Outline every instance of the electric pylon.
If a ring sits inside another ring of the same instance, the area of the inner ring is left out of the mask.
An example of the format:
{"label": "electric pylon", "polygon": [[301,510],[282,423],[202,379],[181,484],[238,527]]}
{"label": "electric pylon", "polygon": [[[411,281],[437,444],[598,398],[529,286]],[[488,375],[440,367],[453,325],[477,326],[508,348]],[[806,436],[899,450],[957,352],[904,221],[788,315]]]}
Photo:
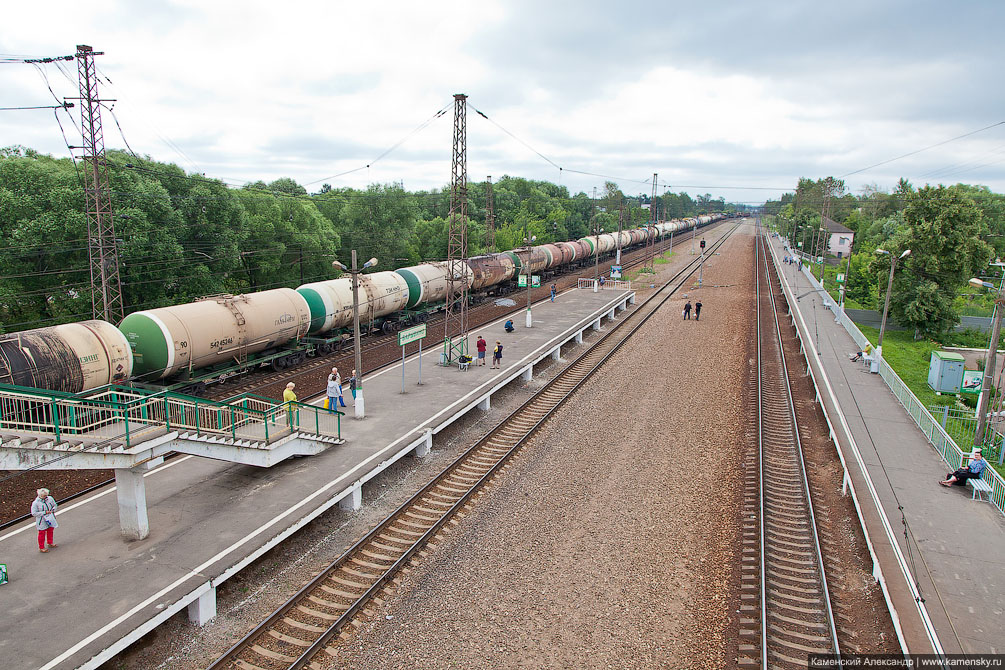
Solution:
{"label": "electric pylon", "polygon": [[92,299],[92,314],[95,319],[101,318],[112,323],[122,321],[124,310],[118,263],[109,178],[104,142],[94,55],[104,55],[85,45],[77,45],[76,57],[78,65],[81,117],[83,178],[88,228],[88,246]]}
{"label": "electric pylon", "polygon": [[467,251],[466,131],[466,94],[455,94],[451,189],[448,221],[447,286],[448,290],[444,323],[444,347],[445,361],[448,365],[457,357],[467,354],[467,315],[468,289],[466,257]]}

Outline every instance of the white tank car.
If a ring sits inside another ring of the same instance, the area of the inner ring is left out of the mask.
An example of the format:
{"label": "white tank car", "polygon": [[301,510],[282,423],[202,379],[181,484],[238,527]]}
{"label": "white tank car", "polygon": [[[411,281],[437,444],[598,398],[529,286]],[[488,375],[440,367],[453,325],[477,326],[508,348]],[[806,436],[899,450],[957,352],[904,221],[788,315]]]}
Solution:
{"label": "white tank car", "polygon": [[[309,330],[310,334],[323,333],[353,324],[353,312],[352,281],[350,276],[344,276],[334,280],[306,284],[298,288],[297,292],[302,295],[310,307],[311,319]],[[384,271],[360,275],[358,297],[361,323],[368,323],[379,317],[404,309],[408,301],[408,283],[396,272]]]}
{"label": "white tank car", "polygon": [[191,303],[137,312],[127,316],[119,326],[133,349],[135,374],[142,379],[150,380],[170,377],[186,369],[198,369],[231,360],[238,361],[247,355],[281,345],[306,335],[310,322],[310,309],[305,299],[293,289],[283,288],[248,294],[215,296]]}

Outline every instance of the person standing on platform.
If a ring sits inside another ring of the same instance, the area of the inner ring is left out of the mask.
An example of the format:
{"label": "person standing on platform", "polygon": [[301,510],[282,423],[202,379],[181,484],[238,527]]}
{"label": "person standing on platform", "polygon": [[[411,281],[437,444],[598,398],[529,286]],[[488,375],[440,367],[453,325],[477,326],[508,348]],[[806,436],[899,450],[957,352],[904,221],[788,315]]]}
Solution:
{"label": "person standing on platform", "polygon": [[333,412],[337,411],[337,406],[346,407],[343,396],[342,385],[342,381],[339,373],[337,367],[333,367],[331,373],[328,377],[327,386],[328,408]]}
{"label": "person standing on platform", "polygon": [[554,302],[557,293],[557,289],[555,284],[553,283],[550,288],[551,300],[551,302]]}
{"label": "person standing on platform", "polygon": [[298,400],[294,391],[295,383],[289,381],[283,393],[283,400],[286,405],[288,423],[292,431],[294,422],[294,414],[295,408],[294,403]]}
{"label": "person standing on platform", "polygon": [[499,340],[497,340],[493,352],[493,362],[491,368],[500,369],[503,350],[503,346]]}
{"label": "person standing on platform", "polygon": [[485,366],[485,358],[487,347],[487,343],[481,335],[476,342],[477,358],[477,366]]}
{"label": "person standing on platform", "polygon": [[697,300],[694,307],[695,307],[695,321],[700,320],[700,313],[702,306],[701,299]]}
{"label": "person standing on platform", "polygon": [[348,382],[350,386],[350,390],[355,404],[356,397],[357,381],[357,370],[353,368],[351,376]]}
{"label": "person standing on platform", "polygon": [[692,308],[691,302],[688,300],[685,305],[683,309],[682,315],[685,320],[690,320],[690,316]]}
{"label": "person standing on platform", "polygon": [[41,487],[37,492],[37,496],[31,506],[31,514],[35,519],[38,532],[38,544],[40,553],[47,553],[46,542],[50,549],[59,546],[54,542],[53,529],[58,527],[54,514],[57,504],[50,494],[49,490]]}

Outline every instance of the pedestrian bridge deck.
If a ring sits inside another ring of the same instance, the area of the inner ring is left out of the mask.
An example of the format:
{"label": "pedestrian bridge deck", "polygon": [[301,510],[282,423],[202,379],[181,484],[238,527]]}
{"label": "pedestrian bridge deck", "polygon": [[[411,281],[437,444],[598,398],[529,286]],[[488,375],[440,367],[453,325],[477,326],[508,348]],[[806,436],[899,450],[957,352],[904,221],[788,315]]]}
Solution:
{"label": "pedestrian bridge deck", "polygon": [[[884,577],[891,591],[905,638],[912,653],[932,653],[924,619],[927,615],[945,654],[1002,653],[1005,640],[1005,526],[1005,519],[994,505],[973,501],[966,487],[943,488],[936,483],[959,464],[946,462],[879,374],[870,374],[868,366],[849,361],[849,353],[862,349],[828,307],[834,300],[823,296],[806,271],[781,262],[786,253],[780,239],[770,239],[775,261],[789,299],[789,306],[803,326],[802,339],[810,357],[820,361],[811,363],[824,408],[843,450],[843,456]],[[919,585],[925,613],[920,613],[890,538],[894,538],[912,579]]]}
{"label": "pedestrian bridge deck", "polygon": [[365,483],[398,459],[409,454],[425,455],[436,434],[469,411],[489,408],[492,394],[515,380],[530,379],[534,365],[581,340],[585,330],[598,327],[635,299],[631,292],[572,290],[533,306],[534,326],[528,330],[519,317],[514,334],[503,333],[502,320],[472,332],[472,340],[482,332],[490,344],[501,339],[505,354],[500,370],[473,366],[466,372],[437,365],[442,346],[427,346],[422,365],[422,386],[417,385],[418,364],[413,356],[405,363],[406,391],[403,395],[400,362],[364,379],[367,416],[363,421],[343,419],[342,434],[348,441],[309,458],[290,459],[268,469],[181,455],[143,474],[151,529],[146,539],[125,542],[120,535],[116,497],[111,487],[58,510],[57,549],[41,556],[36,549],[34,525],[27,523],[0,534],[0,561],[8,564],[11,582],[0,587],[5,616],[0,619],[0,656],[5,670],[95,667],[186,606],[192,619],[205,620],[215,612],[215,588],[317,516],[337,504],[352,510],[361,504]]}

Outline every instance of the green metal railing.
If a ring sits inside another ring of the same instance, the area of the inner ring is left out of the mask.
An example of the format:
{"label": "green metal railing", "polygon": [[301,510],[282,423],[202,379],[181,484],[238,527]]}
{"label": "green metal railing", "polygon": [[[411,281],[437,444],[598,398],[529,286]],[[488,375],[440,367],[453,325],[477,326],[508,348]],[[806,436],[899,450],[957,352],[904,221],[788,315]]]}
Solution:
{"label": "green metal railing", "polygon": [[225,403],[169,392],[152,392],[117,386],[102,387],[86,394],[75,395],[0,384],[0,430],[40,433],[54,436],[57,441],[67,440],[73,436],[121,442],[127,449],[161,430],[193,433],[200,436],[214,436],[265,444],[294,432],[311,435],[341,438],[341,418],[344,413],[298,402],[277,402],[249,394],[235,398]]}

